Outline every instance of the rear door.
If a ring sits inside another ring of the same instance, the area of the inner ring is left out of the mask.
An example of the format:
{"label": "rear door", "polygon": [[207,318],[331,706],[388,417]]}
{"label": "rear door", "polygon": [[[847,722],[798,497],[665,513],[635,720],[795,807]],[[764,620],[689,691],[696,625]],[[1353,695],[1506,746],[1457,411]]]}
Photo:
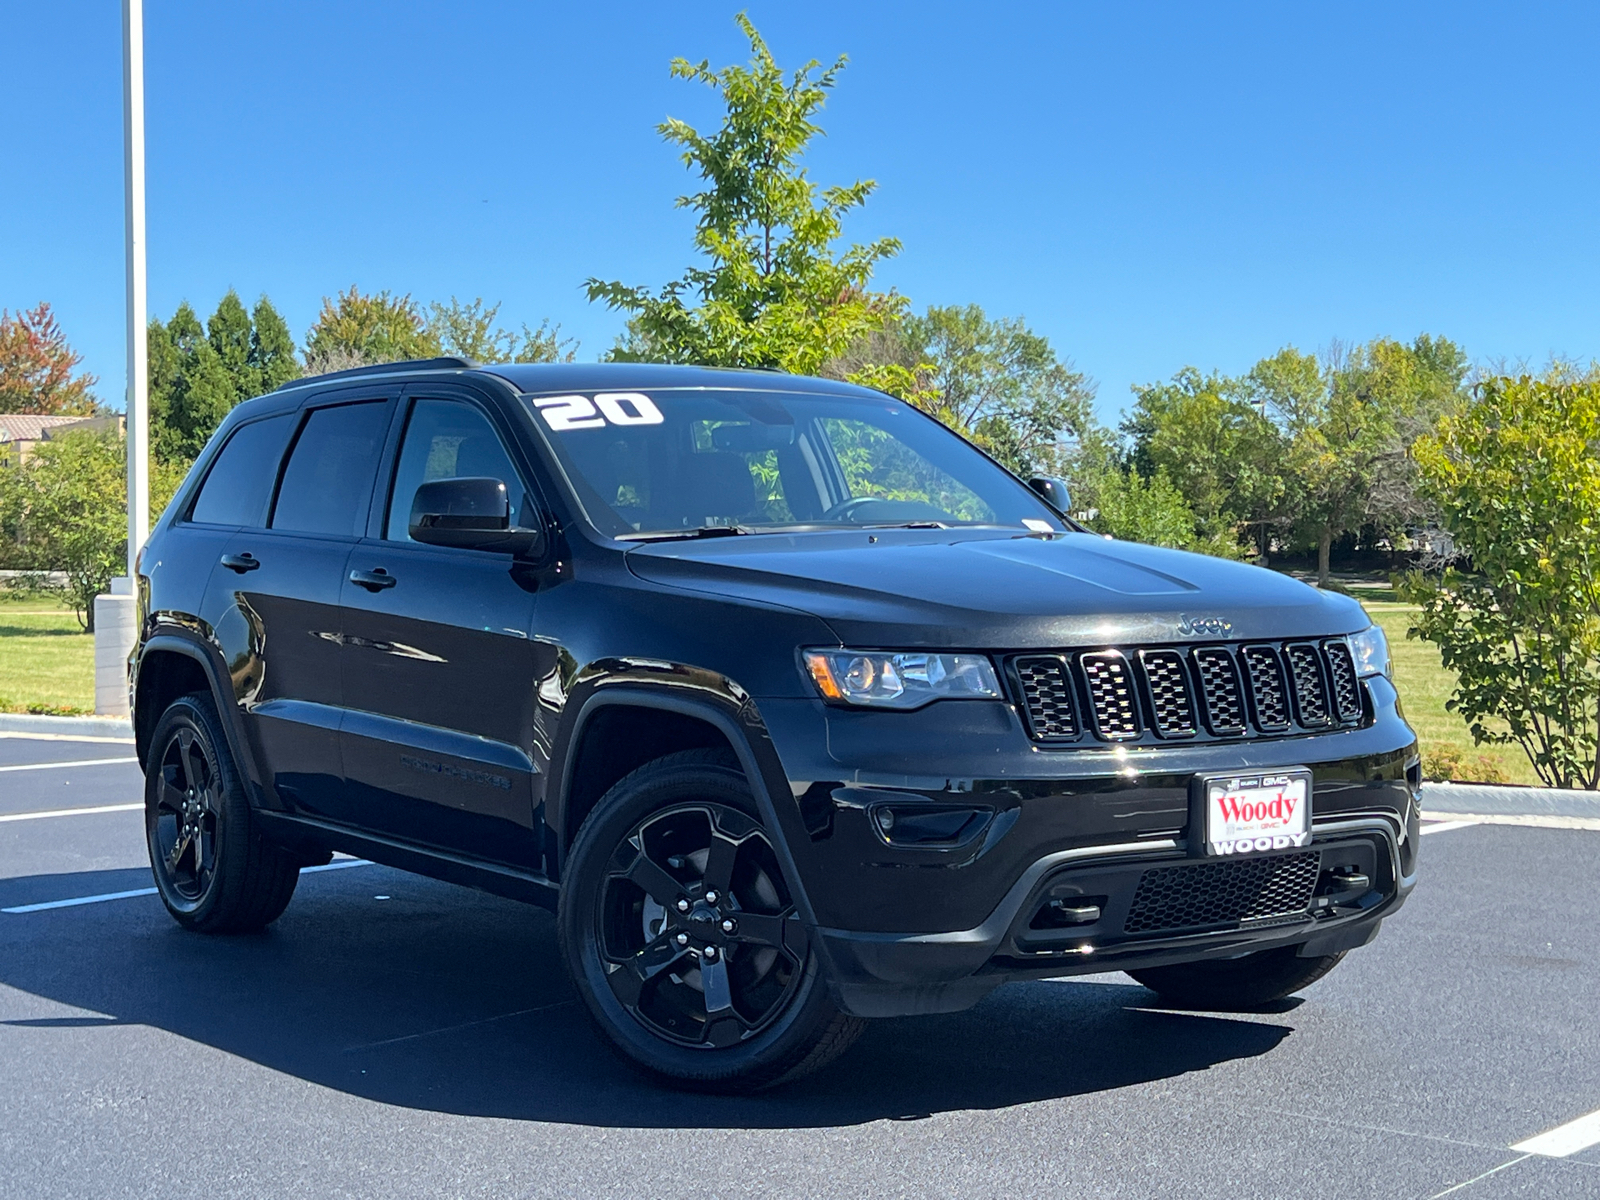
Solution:
{"label": "rear door", "polygon": [[344,765],[361,824],[393,838],[514,865],[537,867],[542,847],[534,831],[535,769],[530,755],[536,682],[554,663],[554,649],[532,638],[536,572],[508,554],[427,546],[411,541],[407,531],[412,499],[420,483],[451,477],[492,477],[506,483],[514,524],[540,525],[542,511],[525,461],[493,403],[469,388],[415,385],[408,389],[385,487],[380,487],[369,532],[351,554],[343,586]]}
{"label": "rear door", "polygon": [[264,527],[240,529],[229,542],[213,579],[206,606],[244,714],[246,732],[270,790],[287,809],[346,823],[354,816],[346,803],[338,733],[341,710],[339,593],[346,563],[366,522],[376,470],[392,415],[395,391],[345,391],[311,400],[300,412]]}

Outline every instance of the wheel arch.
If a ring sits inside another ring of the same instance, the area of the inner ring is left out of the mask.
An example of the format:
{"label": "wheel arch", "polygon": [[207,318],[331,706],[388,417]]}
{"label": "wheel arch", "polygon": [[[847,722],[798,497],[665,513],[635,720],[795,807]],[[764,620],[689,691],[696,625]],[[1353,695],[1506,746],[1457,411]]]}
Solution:
{"label": "wheel arch", "polygon": [[165,709],[177,698],[198,691],[208,691],[214,701],[232,757],[242,777],[249,778],[251,763],[232,694],[231,682],[216,651],[188,637],[165,632],[147,639],[140,649],[135,676],[133,718],[136,752],[142,768],[147,765],[151,737]]}
{"label": "wheel arch", "polygon": [[[769,743],[760,754],[755,741],[765,741],[763,728],[750,700],[738,707],[649,686],[627,685],[602,688],[587,697],[572,720],[572,731],[558,770],[554,810],[546,815],[555,842],[552,874],[555,879],[584,818],[610,786],[637,767],[673,751],[690,748],[726,746],[732,752],[748,782],[765,825],[772,833],[774,846],[804,921],[813,926],[816,922],[774,800],[773,784],[783,774]],[[610,736],[655,725],[658,739],[684,733],[696,741],[676,741],[657,754],[648,740],[636,744],[626,754],[600,757]],[[583,777],[584,760],[604,762],[604,769]],[[762,736],[753,739],[751,727]]]}

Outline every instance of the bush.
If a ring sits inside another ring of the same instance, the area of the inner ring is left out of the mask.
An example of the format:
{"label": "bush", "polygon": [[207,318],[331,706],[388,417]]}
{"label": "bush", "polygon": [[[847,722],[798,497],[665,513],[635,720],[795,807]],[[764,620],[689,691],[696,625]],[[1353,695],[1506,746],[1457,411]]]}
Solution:
{"label": "bush", "polygon": [[1422,770],[1424,778],[1431,781],[1452,781],[1499,785],[1510,783],[1509,777],[1501,766],[1486,754],[1471,755],[1460,746],[1446,743],[1425,746],[1422,755]]}
{"label": "bush", "polygon": [[[1438,579],[1410,574],[1401,589],[1422,610],[1410,633],[1438,644],[1444,664],[1459,677],[1447,707],[1465,716],[1475,742],[1520,744],[1542,781],[1551,786],[1596,788],[1600,783],[1600,382],[1543,382],[1524,377],[1488,379],[1466,409],[1441,421],[1437,434],[1419,439],[1414,450],[1426,496],[1438,505],[1457,548],[1473,563],[1474,574],[1447,569]],[[1489,725],[1497,717],[1507,730]]]}

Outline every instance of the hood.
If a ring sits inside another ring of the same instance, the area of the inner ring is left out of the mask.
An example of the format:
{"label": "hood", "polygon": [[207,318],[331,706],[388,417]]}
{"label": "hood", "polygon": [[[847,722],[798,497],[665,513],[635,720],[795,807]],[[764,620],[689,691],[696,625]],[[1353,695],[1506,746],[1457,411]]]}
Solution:
{"label": "hood", "polygon": [[1277,572],[1217,558],[1084,534],[1028,535],[1006,530],[882,530],[755,535],[643,544],[626,552],[632,573],[660,584],[801,610],[827,621],[844,645],[887,648],[1014,649],[1338,635],[1358,631],[1370,623],[1359,604],[1347,597],[1318,590]]}

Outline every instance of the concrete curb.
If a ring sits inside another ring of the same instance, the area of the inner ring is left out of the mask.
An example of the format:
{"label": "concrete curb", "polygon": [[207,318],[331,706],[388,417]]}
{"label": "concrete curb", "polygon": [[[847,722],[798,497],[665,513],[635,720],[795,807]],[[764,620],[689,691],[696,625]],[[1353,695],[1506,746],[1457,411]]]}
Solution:
{"label": "concrete curb", "polygon": [[1423,783],[1421,808],[1429,814],[1499,815],[1543,816],[1600,819],[1600,792],[1586,790],[1443,783]]}
{"label": "concrete curb", "polygon": [[0,714],[0,733],[15,733],[47,736],[109,738],[133,740],[133,732],[129,718],[82,716],[57,716],[26,714]]}

